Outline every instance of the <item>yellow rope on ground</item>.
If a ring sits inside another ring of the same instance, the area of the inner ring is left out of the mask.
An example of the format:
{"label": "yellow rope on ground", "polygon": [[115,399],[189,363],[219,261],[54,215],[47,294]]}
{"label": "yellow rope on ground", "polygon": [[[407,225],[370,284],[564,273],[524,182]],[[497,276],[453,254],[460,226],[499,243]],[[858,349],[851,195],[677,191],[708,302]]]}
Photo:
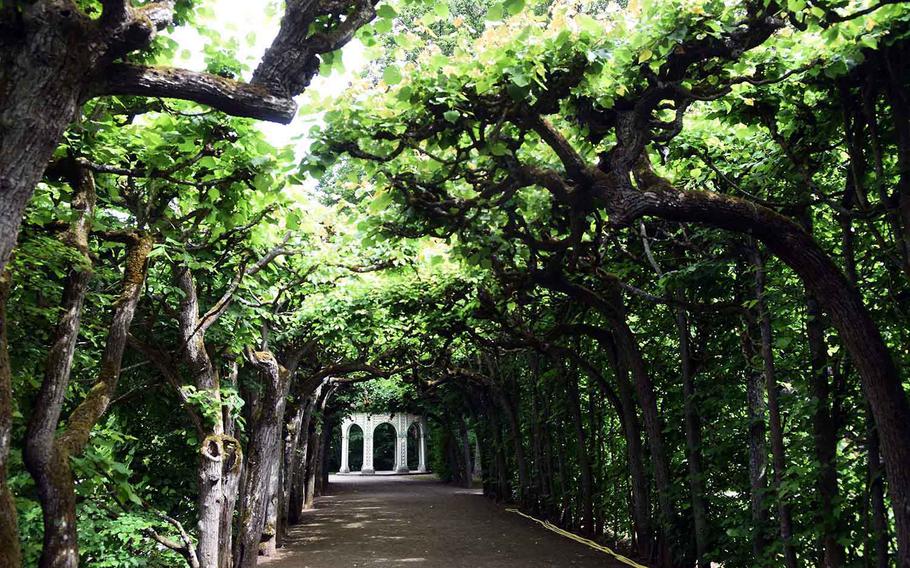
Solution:
{"label": "yellow rope on ground", "polygon": [[564,530],[547,521],[540,520],[524,513],[517,509],[513,508],[507,508],[506,511],[517,514],[533,521],[539,524],[545,528],[557,534],[588,546],[599,551],[609,554],[619,561],[634,568],[648,568],[645,566],[637,563],[630,559],[619,554],[607,547],[599,544],[593,541]]}

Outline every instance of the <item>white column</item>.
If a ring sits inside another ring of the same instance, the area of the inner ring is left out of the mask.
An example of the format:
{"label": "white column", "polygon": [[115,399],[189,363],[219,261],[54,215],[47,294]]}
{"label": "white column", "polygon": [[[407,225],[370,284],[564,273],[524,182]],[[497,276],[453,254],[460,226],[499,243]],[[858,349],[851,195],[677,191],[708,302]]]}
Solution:
{"label": "white column", "polygon": [[481,454],[481,450],[479,441],[479,437],[475,437],[474,459],[473,470],[472,475],[478,478],[482,476]]}
{"label": "white column", "polygon": [[427,449],[426,444],[427,424],[425,418],[420,418],[419,435],[419,457],[418,472],[423,473],[427,472],[426,455]]}
{"label": "white column", "polygon": [[366,420],[363,426],[364,435],[363,452],[363,464],[361,470],[361,474],[367,475],[371,475],[375,473],[373,465],[373,429],[371,420]]}
{"label": "white column", "polygon": [[397,435],[396,456],[396,473],[409,473],[407,458],[407,439],[408,415],[400,413],[396,415],[396,421],[397,425],[396,430]]}
{"label": "white column", "polygon": [[341,465],[338,473],[350,473],[349,460],[349,434],[351,426],[350,424],[345,423],[342,428],[341,451]]}
{"label": "white column", "polygon": [[398,462],[396,470],[399,473],[408,473],[409,471],[407,457],[407,434],[405,430],[405,433],[398,436],[398,456],[397,460]]}

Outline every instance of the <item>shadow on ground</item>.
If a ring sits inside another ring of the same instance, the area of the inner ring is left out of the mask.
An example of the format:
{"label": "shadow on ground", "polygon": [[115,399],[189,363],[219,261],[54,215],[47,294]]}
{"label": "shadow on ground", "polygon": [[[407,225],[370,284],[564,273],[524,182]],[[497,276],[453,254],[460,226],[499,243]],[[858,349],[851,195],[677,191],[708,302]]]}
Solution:
{"label": "shadow on ground", "polygon": [[259,565],[268,568],[345,568],[352,567],[539,568],[548,567],[617,568],[624,566],[606,555],[552,533],[523,518],[507,512],[481,495],[479,490],[462,489],[441,483],[434,476],[366,476],[349,475],[330,477],[330,495],[317,499],[316,509],[305,514],[303,523],[293,528],[285,545],[274,559],[263,559]]}

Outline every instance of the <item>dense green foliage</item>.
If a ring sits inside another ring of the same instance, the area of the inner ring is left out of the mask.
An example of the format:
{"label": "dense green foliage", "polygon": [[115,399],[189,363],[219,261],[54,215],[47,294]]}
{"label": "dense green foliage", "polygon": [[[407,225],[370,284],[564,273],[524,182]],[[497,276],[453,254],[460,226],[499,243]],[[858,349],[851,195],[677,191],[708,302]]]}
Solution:
{"label": "dense green foliage", "polygon": [[[42,549],[42,511],[35,482],[22,457],[65,326],[78,275],[88,275],[56,438],[78,430],[78,413],[100,383],[116,385],[83,450],[65,453],[73,474],[81,563],[95,567],[191,565],[204,528],[199,465],[211,442],[225,452],[223,484],[242,483],[232,466],[254,454],[274,468],[262,541],[273,542],[320,490],[340,448],[337,424],[348,411],[423,413],[429,418],[433,470],[448,481],[471,484],[473,460],[480,460],[485,493],[659,566],[907,566],[910,536],[901,513],[900,430],[910,376],[910,9],[905,2],[656,0],[635,2],[403,1],[378,4],[376,18],[357,33],[368,60],[343,94],[309,94],[301,113],[314,121],[308,147],[273,148],[256,123],[178,101],[122,97],[91,100],[67,133],[30,204],[9,271],[5,323],[11,363],[13,426],[9,481],[15,500],[24,566],[36,565]],[[235,43],[219,38],[205,3],[180,2],[177,21],[202,33],[208,71],[235,77],[247,72]],[[136,243],[148,239],[129,337],[113,383],[102,378]],[[243,485],[228,501],[226,532],[237,541],[256,510],[255,491]],[[187,55],[164,35],[146,56],[164,64]],[[899,394],[888,415],[872,387],[889,381]],[[345,72],[340,52],[322,57],[323,76]],[[888,350],[878,366],[870,362],[878,340]],[[817,258],[825,258],[833,271],[813,273]],[[86,248],[77,239],[88,210]],[[268,439],[269,418],[281,421]]]}

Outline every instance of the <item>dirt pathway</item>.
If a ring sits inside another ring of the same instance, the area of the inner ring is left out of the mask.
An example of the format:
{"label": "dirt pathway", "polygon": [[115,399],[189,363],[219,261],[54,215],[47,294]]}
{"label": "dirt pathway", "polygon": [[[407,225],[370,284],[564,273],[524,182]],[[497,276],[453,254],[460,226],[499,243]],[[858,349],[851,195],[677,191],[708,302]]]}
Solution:
{"label": "dirt pathway", "polygon": [[331,476],[331,495],[318,499],[316,509],[306,514],[302,524],[292,529],[289,540],[276,558],[259,562],[264,568],[342,568],[365,567],[485,568],[539,568],[548,567],[619,568],[624,566],[607,555],[548,531],[526,519],[505,511],[475,490],[460,489],[441,483],[431,476]]}

